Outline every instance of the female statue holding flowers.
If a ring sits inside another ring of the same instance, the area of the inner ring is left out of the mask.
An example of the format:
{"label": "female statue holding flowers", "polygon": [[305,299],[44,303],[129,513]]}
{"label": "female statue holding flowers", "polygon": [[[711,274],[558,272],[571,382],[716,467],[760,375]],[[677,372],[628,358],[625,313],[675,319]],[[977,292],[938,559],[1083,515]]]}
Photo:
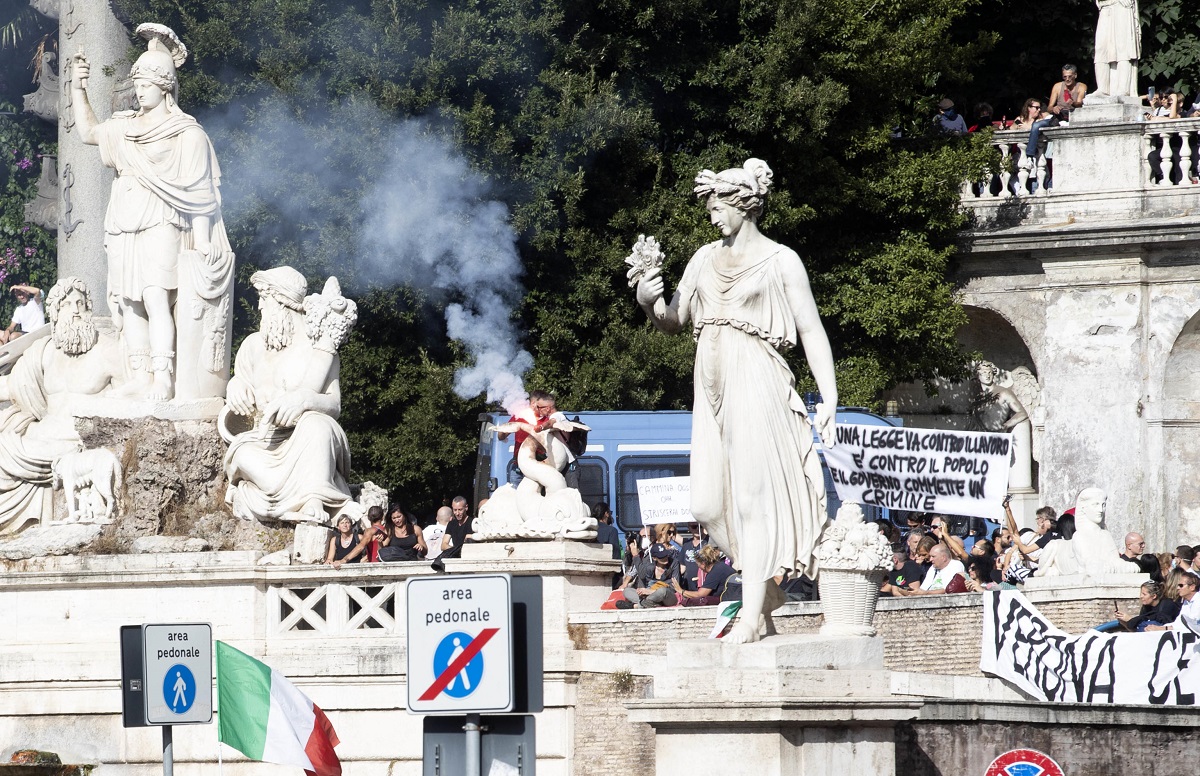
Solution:
{"label": "female statue holding flowers", "polygon": [[652,265],[637,282],[637,300],[659,330],[677,332],[690,322],[697,344],[691,454],[691,511],[743,575],[743,610],[740,622],[727,638],[735,642],[757,641],[762,635],[766,616],[784,600],[773,578],[787,569],[816,577],[815,549],[825,522],[826,491],[806,407],[795,389],[795,379],[781,352],[801,343],[824,401],[817,408],[816,425],[824,443],[832,446],[837,393],[831,349],[818,314],[805,269],[796,253],[762,235],[757,226],[773,176],[762,160],[749,159],[741,169],[699,173],[694,191],[703,200],[722,239],[701,247],[690,260],[673,297],[667,303],[660,270]]}

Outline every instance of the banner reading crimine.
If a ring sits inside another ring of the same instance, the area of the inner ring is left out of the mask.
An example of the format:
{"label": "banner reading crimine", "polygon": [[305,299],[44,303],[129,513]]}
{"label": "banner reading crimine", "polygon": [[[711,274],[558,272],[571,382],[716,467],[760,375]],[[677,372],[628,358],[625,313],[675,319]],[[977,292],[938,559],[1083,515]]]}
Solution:
{"label": "banner reading crimine", "polygon": [[1189,629],[1169,631],[1112,634],[1090,631],[1075,637],[1056,628],[1022,595],[1013,589],[984,592],[981,671],[1005,679],[1039,700],[1061,702],[1195,706],[1200,688],[1200,659],[1197,655],[1200,635]]}
{"label": "banner reading crimine", "polygon": [[838,496],[842,501],[882,506],[894,509],[974,516],[1003,520],[1003,501],[1008,485],[1012,440],[1010,434],[969,432],[840,424],[836,428],[836,445],[823,450]]}

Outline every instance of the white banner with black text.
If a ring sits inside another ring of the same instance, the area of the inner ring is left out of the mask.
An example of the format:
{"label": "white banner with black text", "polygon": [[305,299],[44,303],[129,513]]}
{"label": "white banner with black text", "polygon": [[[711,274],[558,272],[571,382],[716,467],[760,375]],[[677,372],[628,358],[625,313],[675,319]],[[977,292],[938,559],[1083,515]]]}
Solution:
{"label": "white banner with black text", "polygon": [[981,671],[1007,680],[1036,699],[1053,702],[1169,705],[1194,706],[1200,690],[1200,635],[1190,627],[1182,630],[1130,633],[1101,633],[1093,630],[1074,637],[1056,628],[1017,590],[1000,590],[983,593]]}
{"label": "white banner with black text", "polygon": [[999,521],[1004,519],[1003,500],[1007,492],[1012,444],[1011,434],[838,424],[836,428],[836,446],[822,449],[840,500],[903,510],[983,517]]}

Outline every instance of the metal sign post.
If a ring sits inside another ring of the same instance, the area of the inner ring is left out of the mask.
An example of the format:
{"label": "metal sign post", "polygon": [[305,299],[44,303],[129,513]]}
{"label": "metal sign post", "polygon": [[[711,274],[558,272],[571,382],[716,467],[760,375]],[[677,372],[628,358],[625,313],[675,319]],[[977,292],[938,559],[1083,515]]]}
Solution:
{"label": "metal sign post", "polygon": [[[542,579],[538,577],[512,577],[506,573],[411,578],[407,584],[408,711],[428,715],[424,722],[424,776],[483,776],[501,762],[521,776],[536,776],[535,731],[533,714],[543,710],[543,628]],[[517,712],[504,716],[495,712]]]}

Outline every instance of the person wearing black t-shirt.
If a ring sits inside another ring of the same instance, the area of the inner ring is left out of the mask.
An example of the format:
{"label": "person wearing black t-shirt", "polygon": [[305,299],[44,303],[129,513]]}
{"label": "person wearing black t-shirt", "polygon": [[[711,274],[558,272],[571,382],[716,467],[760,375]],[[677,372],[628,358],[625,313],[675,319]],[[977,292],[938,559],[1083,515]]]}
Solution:
{"label": "person wearing black t-shirt", "polygon": [[698,606],[715,605],[721,602],[729,579],[733,576],[734,570],[723,561],[720,551],[711,545],[706,545],[696,552],[695,559],[698,566],[704,573],[703,581],[698,583],[698,590],[684,590],[676,578],[675,589],[682,597],[682,605],[687,606]]}
{"label": "person wearing black t-shirt", "polygon": [[460,558],[463,545],[472,539],[473,531],[473,520],[468,513],[468,503],[464,497],[460,496],[453,499],[451,506],[454,518],[447,524],[442,541],[442,549],[441,558]]}
{"label": "person wearing black t-shirt", "polygon": [[919,564],[909,559],[907,551],[903,545],[898,545],[893,548],[892,558],[893,566],[881,588],[881,595],[892,596],[894,588],[899,587],[911,590],[919,587],[924,577],[925,573]]}

